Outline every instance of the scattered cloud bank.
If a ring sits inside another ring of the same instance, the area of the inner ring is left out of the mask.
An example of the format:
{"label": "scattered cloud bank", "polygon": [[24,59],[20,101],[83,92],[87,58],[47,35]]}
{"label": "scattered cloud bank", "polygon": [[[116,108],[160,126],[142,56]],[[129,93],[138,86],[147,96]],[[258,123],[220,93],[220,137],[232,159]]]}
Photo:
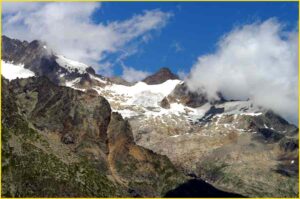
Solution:
{"label": "scattered cloud bank", "polygon": [[143,80],[145,78],[150,75],[150,73],[145,71],[139,70],[137,70],[131,67],[123,66],[123,71],[122,78],[129,82],[134,82]]}
{"label": "scattered cloud bank", "polygon": [[177,72],[178,77],[182,80],[184,80],[188,78],[188,73],[184,72],[186,71],[180,70]]}
{"label": "scattered cloud bank", "polygon": [[194,91],[205,91],[210,98],[217,98],[216,92],[220,91],[226,99],[250,99],[259,105],[269,108],[283,116],[290,121],[296,124],[298,123],[298,38],[297,34],[298,30],[286,32],[283,25],[275,19],[270,19],[265,21],[242,26],[236,28],[222,37],[218,44],[215,53],[202,56],[199,57],[197,62],[192,68],[189,76],[186,80],[190,89]]}
{"label": "scattered cloud bank", "polygon": [[85,3],[23,3],[7,2],[3,4],[3,34],[17,39],[32,40],[37,39],[45,41],[55,51],[66,56],[66,57],[80,61],[96,67],[96,70],[105,70],[110,71],[109,63],[104,61],[107,54],[119,52],[120,49],[124,49],[130,43],[136,40],[140,40],[147,42],[151,37],[150,33],[154,30],[158,30],[165,26],[172,14],[173,13],[163,12],[159,10],[148,10],[138,14],[134,15],[130,18],[122,21],[114,21],[107,23],[96,23],[92,20],[92,16],[96,9],[101,9],[101,3]]}

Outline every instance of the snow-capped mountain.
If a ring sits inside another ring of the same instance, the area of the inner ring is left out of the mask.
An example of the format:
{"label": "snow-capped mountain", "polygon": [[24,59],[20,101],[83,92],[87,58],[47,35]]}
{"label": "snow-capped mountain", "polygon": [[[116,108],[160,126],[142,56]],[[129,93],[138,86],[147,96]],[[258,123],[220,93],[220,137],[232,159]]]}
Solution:
{"label": "snow-capped mountain", "polygon": [[[220,94],[220,100],[216,101],[208,100],[205,93],[190,92],[184,81],[181,80],[168,69],[164,68],[142,81],[134,83],[129,83],[124,80],[113,78],[107,78],[96,74],[92,68],[83,63],[56,54],[47,48],[46,44],[39,41],[23,42],[3,36],[2,57],[2,75],[9,80],[34,76],[46,76],[56,84],[68,87],[88,93],[94,93],[107,99],[113,111],[120,113],[130,123],[135,141],[139,145],[152,150],[157,153],[168,157],[177,168],[187,174],[199,177],[219,188],[252,197],[269,196],[290,196],[297,192],[293,182],[297,182],[298,164],[298,128],[270,110],[258,106],[251,101],[228,101]],[[241,184],[239,189],[235,189],[237,182]],[[284,192],[288,186],[291,191]]]}
{"label": "snow-capped mountain", "polygon": [[5,36],[2,36],[2,61],[4,61],[3,68],[4,70],[9,71],[8,68],[13,67],[6,64],[12,64],[16,66],[14,68],[22,66],[22,68],[29,70],[37,76],[46,76],[52,81],[58,84],[63,85],[67,82],[79,77],[84,78],[85,74],[95,75],[95,72],[92,67],[90,67],[85,64],[72,60],[68,59],[61,55],[57,54],[53,51],[43,42],[35,40],[31,42],[24,41],[22,42],[18,40],[9,38]]}

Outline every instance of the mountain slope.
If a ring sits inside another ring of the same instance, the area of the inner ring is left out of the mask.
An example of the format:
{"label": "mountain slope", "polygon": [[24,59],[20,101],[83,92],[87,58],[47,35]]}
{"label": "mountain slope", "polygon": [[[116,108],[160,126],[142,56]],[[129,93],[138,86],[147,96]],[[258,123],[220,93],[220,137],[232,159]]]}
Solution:
{"label": "mountain slope", "polygon": [[[17,99],[19,109],[29,123],[42,132],[52,132],[68,147],[75,151],[78,156],[84,156],[99,169],[107,174],[116,183],[126,190],[130,190],[130,195],[158,196],[185,179],[176,169],[187,175],[202,179],[220,189],[250,197],[296,197],[298,192],[298,128],[288,122],[272,111],[257,105],[250,100],[244,101],[235,100],[226,101],[219,92],[220,101],[212,101],[207,98],[206,93],[197,92],[190,92],[184,81],[179,80],[169,69],[163,69],[148,78],[146,82],[128,83],[117,78],[106,78],[86,70],[86,65],[68,59],[62,58],[67,64],[61,64],[53,52],[58,69],[66,72],[44,73],[53,83],[43,78],[32,78],[10,81]],[[25,69],[34,70],[31,66],[13,60],[15,51],[5,47],[4,61],[14,64],[24,65]],[[26,48],[30,43],[12,40],[21,50]],[[56,84],[67,87],[56,87]],[[111,110],[118,113],[110,114]],[[36,77],[40,75],[35,71]]]}
{"label": "mountain slope", "polygon": [[81,157],[73,153],[71,149],[61,144],[56,135],[51,135],[39,132],[34,126],[29,123],[24,115],[20,114],[21,111],[16,104],[17,100],[7,81],[2,79],[2,159],[2,196],[9,197],[58,197],[85,197],[89,196],[108,197],[119,195],[118,191],[123,189],[117,189],[115,185],[104,173],[100,173],[93,165],[86,161],[84,157]]}
{"label": "mountain slope", "polygon": [[[45,78],[41,77],[33,77],[28,79],[14,80],[10,82],[4,80],[3,96],[5,96],[2,104],[5,117],[3,121],[5,141],[6,145],[3,149],[5,155],[3,161],[9,163],[3,164],[3,169],[8,172],[3,172],[4,179],[8,179],[3,183],[6,188],[5,195],[10,196],[33,196],[37,197],[48,196],[64,196],[85,197],[89,196],[106,197],[118,196],[118,194],[126,195],[135,194],[142,196],[160,196],[184,181],[185,177],[177,171],[167,158],[156,154],[135,144],[129,124],[119,115],[111,112],[109,104],[103,97],[90,93],[85,93],[65,87],[58,87]],[[16,104],[11,104],[8,98],[13,98]],[[16,169],[19,173],[11,173],[11,169]],[[47,184],[46,179],[56,178]],[[47,187],[53,191],[44,192]],[[30,135],[29,140],[23,138]],[[91,193],[92,189],[99,192]],[[100,187],[88,187],[94,185]],[[17,174],[23,176],[18,178]],[[43,177],[39,176],[43,173]]]}

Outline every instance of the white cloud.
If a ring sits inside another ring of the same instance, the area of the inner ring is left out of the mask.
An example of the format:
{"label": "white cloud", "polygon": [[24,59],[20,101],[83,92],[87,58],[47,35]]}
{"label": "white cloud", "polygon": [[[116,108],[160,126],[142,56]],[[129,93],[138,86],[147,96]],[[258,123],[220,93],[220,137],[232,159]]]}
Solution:
{"label": "white cloud", "polygon": [[184,72],[186,71],[180,70],[177,72],[178,77],[182,80],[189,78],[188,77],[188,73]]}
{"label": "white cloud", "polygon": [[269,108],[278,113],[293,123],[297,123],[298,119],[298,40],[297,31],[292,31],[288,32],[284,31],[284,26],[275,19],[270,19],[263,22],[246,25],[236,28],[224,36],[219,42],[215,53],[206,55],[199,57],[197,63],[192,67],[189,78],[187,78],[187,82],[190,89],[196,91],[205,90],[210,98],[217,98],[216,92],[219,91],[228,99],[246,99],[250,98],[260,105]]}
{"label": "white cloud", "polygon": [[[120,21],[114,21],[107,24],[101,22],[96,24],[92,21],[91,17],[95,10],[101,7],[101,3],[73,3],[3,3],[3,34],[15,38],[27,40],[39,39],[48,43],[47,45],[59,53],[64,55],[69,58],[84,62],[90,65],[98,67],[97,70],[105,70],[102,66],[108,64],[101,64],[109,53],[117,53],[120,49],[124,49],[129,44],[138,39],[143,40],[150,38],[151,31],[160,29],[165,25],[172,14],[156,10],[143,11],[141,14],[137,14],[126,20]],[[110,70],[112,67],[105,67]]]}
{"label": "white cloud", "polygon": [[174,42],[171,47],[176,51],[174,52],[180,52],[184,50],[184,49],[179,42]]}
{"label": "white cloud", "polygon": [[2,5],[2,13],[5,14],[14,14],[14,13],[22,11],[23,12],[27,12],[38,9],[38,8],[42,6],[40,3],[36,3],[30,2],[31,3],[25,2],[21,3],[11,3],[3,2]]}
{"label": "white cloud", "polygon": [[137,70],[131,67],[123,66],[123,71],[122,78],[129,82],[134,82],[142,80],[148,76],[150,75],[150,73],[145,71]]}

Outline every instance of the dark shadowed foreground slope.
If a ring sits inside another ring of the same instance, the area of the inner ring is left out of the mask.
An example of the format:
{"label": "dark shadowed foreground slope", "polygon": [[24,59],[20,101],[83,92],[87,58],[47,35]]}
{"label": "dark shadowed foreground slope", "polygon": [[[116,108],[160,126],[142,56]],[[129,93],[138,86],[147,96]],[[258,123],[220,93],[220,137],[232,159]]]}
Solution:
{"label": "dark shadowed foreground slope", "polygon": [[243,198],[244,196],[237,194],[222,191],[215,188],[209,184],[201,180],[193,179],[186,182],[175,189],[168,192],[166,194],[164,197],[171,198],[180,198],[185,197],[194,198],[203,197],[224,198]]}

